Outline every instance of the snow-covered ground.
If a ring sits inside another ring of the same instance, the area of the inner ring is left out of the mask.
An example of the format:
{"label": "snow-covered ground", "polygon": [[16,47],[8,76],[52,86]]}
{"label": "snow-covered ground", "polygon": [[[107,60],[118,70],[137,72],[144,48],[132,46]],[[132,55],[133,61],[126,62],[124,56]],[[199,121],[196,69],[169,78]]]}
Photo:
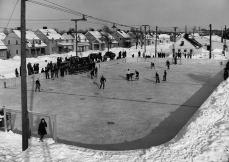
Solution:
{"label": "snow-covered ground", "polygon": [[[14,56],[16,57],[6,60],[4,60],[0,59],[0,79],[7,78],[11,78],[15,77],[15,69],[20,67],[20,57],[18,56]],[[70,53],[60,54],[54,54],[42,56],[40,56],[36,58],[27,58],[27,63],[29,62],[33,64],[35,63],[39,63],[40,70],[46,66],[48,62],[53,61],[51,62],[56,62],[57,57],[61,57],[63,58],[73,56],[75,56],[75,52],[68,52]],[[127,57],[131,57],[133,53],[134,54],[136,58],[138,51],[142,51],[140,52],[143,53],[144,49],[139,47],[137,50],[135,47],[136,46],[129,48],[119,48],[121,47],[113,48],[110,50],[115,53],[116,53],[116,57],[119,51],[127,51]],[[158,51],[169,52],[169,46],[172,44],[162,44],[158,46]],[[80,53],[80,57],[85,57],[89,55],[90,53],[101,52],[103,56],[107,50],[103,50],[105,51],[88,51]],[[151,46],[147,46],[147,55],[155,54],[154,53],[154,47],[153,45]]]}
{"label": "snow-covered ground", "polygon": [[99,162],[108,161],[114,162],[123,161],[134,161],[139,162],[143,161],[158,162],[211,162],[228,162],[229,158],[229,99],[229,80],[228,80],[221,83],[213,93],[197,111],[186,125],[177,135],[174,139],[169,142],[159,146],[144,150],[122,151],[117,152],[113,151],[104,151],[92,150],[63,144],[55,143],[50,139],[47,139],[43,142],[38,142],[37,138],[31,138],[29,149],[21,153],[21,135],[15,134],[11,132],[0,132],[0,161],[28,161],[32,162],[53,161],[68,161],[84,162],[95,161]]}

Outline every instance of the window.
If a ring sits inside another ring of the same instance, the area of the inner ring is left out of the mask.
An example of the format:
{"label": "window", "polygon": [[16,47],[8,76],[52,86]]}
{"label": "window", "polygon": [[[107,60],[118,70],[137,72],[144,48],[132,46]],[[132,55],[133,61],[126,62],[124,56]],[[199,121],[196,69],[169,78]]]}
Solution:
{"label": "window", "polygon": [[16,54],[18,54],[18,50],[16,50]]}
{"label": "window", "polygon": [[16,45],[18,45],[18,41],[16,39]]}
{"label": "window", "polygon": [[184,41],[181,41],[181,42],[180,46],[184,46]]}
{"label": "window", "polygon": [[8,40],[8,44],[10,44],[10,40]]}

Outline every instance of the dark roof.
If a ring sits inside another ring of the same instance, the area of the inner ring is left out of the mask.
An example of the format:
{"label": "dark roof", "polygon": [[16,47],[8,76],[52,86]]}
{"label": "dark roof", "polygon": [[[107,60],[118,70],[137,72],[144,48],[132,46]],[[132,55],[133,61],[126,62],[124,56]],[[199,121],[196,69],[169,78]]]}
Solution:
{"label": "dark roof", "polygon": [[191,43],[191,44],[197,48],[201,48],[202,46],[200,43],[193,38],[190,38],[188,34],[185,34],[184,37],[185,39]]}

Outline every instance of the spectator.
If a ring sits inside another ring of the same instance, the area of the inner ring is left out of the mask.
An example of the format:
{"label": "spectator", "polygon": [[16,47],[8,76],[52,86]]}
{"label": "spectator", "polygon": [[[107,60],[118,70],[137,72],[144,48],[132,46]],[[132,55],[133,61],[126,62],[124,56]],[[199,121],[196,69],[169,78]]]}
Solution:
{"label": "spectator", "polygon": [[106,78],[102,75],[100,79],[100,90],[103,86],[103,90],[105,87]]}
{"label": "spectator", "polygon": [[44,135],[48,134],[47,133],[46,129],[47,125],[47,124],[44,118],[42,118],[39,125],[38,130],[38,135],[40,135],[40,141],[44,142],[43,141]]}
{"label": "spectator", "polygon": [[17,69],[16,67],[15,72],[16,77],[19,77],[19,74]]}

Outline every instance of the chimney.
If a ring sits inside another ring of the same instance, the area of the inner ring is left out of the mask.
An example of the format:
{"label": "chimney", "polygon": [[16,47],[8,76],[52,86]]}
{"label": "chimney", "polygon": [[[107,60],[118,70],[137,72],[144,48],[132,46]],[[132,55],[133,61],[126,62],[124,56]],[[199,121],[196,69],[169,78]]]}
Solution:
{"label": "chimney", "polygon": [[47,29],[47,26],[43,26],[43,29]]}

